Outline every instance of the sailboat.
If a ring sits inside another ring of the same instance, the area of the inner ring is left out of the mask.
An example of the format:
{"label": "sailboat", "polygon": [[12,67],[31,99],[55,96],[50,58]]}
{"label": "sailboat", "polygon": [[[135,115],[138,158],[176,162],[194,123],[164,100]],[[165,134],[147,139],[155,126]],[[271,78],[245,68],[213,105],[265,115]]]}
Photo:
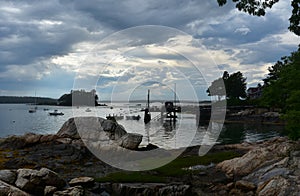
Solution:
{"label": "sailboat", "polygon": [[35,92],[35,104],[34,102],[35,107],[34,108],[30,108],[28,112],[31,113],[35,113],[37,111],[36,100],[36,90]]}
{"label": "sailboat", "polygon": [[145,110],[144,111],[144,123],[146,124],[150,122],[151,120],[151,116],[149,108],[150,110],[150,90],[148,90],[147,101],[147,106]]}

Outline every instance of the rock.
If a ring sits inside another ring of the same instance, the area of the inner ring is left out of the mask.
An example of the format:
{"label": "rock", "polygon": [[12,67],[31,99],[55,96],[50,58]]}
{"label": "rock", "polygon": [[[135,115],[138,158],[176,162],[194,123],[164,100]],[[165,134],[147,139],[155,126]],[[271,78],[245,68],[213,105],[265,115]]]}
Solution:
{"label": "rock", "polygon": [[55,141],[58,137],[57,135],[50,134],[48,135],[42,135],[40,139],[40,142],[43,143]]}
{"label": "rock", "polygon": [[39,172],[38,171],[38,175],[42,177],[43,182],[48,186],[52,186],[60,188],[64,187],[66,183],[59,175],[58,177],[58,174],[46,168],[41,168]]}
{"label": "rock", "polygon": [[0,180],[0,195],[7,196],[5,195],[14,196],[30,196],[29,194],[11,185],[7,184],[7,183]]}
{"label": "rock", "polygon": [[52,186],[46,186],[44,190],[44,194],[45,196],[49,196],[53,195],[54,192],[57,191],[57,188]]}
{"label": "rock", "polygon": [[77,187],[71,187],[66,189],[66,190],[61,191],[57,191],[52,195],[55,196],[83,196],[84,194],[84,189],[80,186],[75,186]]}
{"label": "rock", "polygon": [[57,142],[65,144],[71,144],[72,143],[72,139],[70,138],[60,138],[56,139]]}
{"label": "rock", "polygon": [[230,160],[226,160],[222,162],[217,165],[217,168],[220,169],[228,174],[233,174],[238,176],[242,176],[250,174],[250,173],[259,168],[271,162],[274,162],[279,160],[283,156],[287,156],[288,152],[292,149],[293,144],[286,139],[281,139],[280,138],[273,140],[265,142],[264,142],[262,146],[259,146],[251,150],[247,153],[241,157],[235,158]]}
{"label": "rock", "polygon": [[116,140],[120,138],[127,133],[124,128],[124,127],[115,122],[98,117],[77,117],[75,118],[71,118],[66,122],[63,125],[57,134],[58,137],[63,138],[80,139],[81,137],[80,136],[91,139],[100,139],[102,138],[93,137],[95,138],[88,136],[92,133],[97,133],[105,131],[104,132],[106,133],[110,140]]}
{"label": "rock", "polygon": [[254,190],[256,188],[255,184],[252,183],[244,180],[240,180],[236,182],[235,185],[236,188],[248,191]]}
{"label": "rock", "polygon": [[110,139],[115,140],[117,140],[123,136],[127,133],[122,125],[120,125],[116,122],[109,120],[103,119],[99,119],[99,120],[101,124],[101,128],[102,126],[103,131],[110,133],[109,134]]}
{"label": "rock", "polygon": [[40,142],[40,138],[43,136],[38,134],[32,133],[28,133],[23,136],[25,141],[25,145],[28,146],[33,145]]}
{"label": "rock", "polygon": [[277,112],[267,112],[262,115],[264,117],[280,117],[280,114]]}
{"label": "rock", "polygon": [[59,177],[56,173],[46,168],[43,168],[38,171],[39,170],[25,169],[18,169],[17,172],[18,174],[16,182],[15,181],[16,186],[25,191],[32,194],[36,194],[39,195],[44,193],[45,186],[52,186],[56,187],[61,188],[65,185],[65,181]]}
{"label": "rock", "polygon": [[149,143],[147,146],[136,149],[139,151],[148,151],[156,149],[160,148],[159,147],[153,144]]}
{"label": "rock", "polygon": [[137,149],[142,140],[143,136],[141,134],[131,133],[127,133],[127,134],[118,139],[119,146],[123,147],[124,148],[133,150]]}
{"label": "rock", "polygon": [[232,182],[229,183],[225,186],[229,189],[232,189],[234,187],[234,183]]}
{"label": "rock", "polygon": [[0,180],[10,184],[14,184],[14,183],[16,179],[17,175],[15,171],[7,170],[0,170]]}
{"label": "rock", "polygon": [[125,131],[124,127],[115,122],[98,117],[77,117],[75,118],[70,118],[62,127],[56,135],[60,138],[56,140],[62,143],[68,144],[75,143],[72,141],[76,140],[79,145],[83,143],[78,142],[81,135],[82,140],[85,144],[93,149],[97,150],[101,148],[108,147],[112,147],[117,145],[129,149],[137,149],[142,140],[142,135],[138,134],[128,133]]}
{"label": "rock", "polygon": [[80,177],[76,178],[73,178],[69,183],[70,186],[75,186],[80,185],[84,187],[89,186],[93,186],[94,182],[94,179],[90,177]]}
{"label": "rock", "polygon": [[20,149],[25,147],[26,145],[26,144],[25,140],[23,136],[11,136],[7,138],[4,138],[0,143],[0,147],[4,149]]}
{"label": "rock", "polygon": [[274,177],[277,176],[284,176],[286,177],[289,173],[289,169],[285,167],[288,165],[289,157],[286,157],[281,160],[275,163],[265,167],[263,167],[260,169],[253,172],[247,176],[246,176],[242,179],[249,181],[250,181],[257,185],[269,180]]}
{"label": "rock", "polygon": [[158,190],[159,195],[190,195],[190,185],[169,185],[171,186],[166,186],[159,189],[159,192]]}
{"label": "rock", "polygon": [[11,136],[2,140],[0,143],[0,147],[4,148],[13,149],[19,149],[23,148],[27,146],[31,146],[40,142],[40,137],[41,139],[42,135],[32,133],[28,133],[22,136]]}
{"label": "rock", "polygon": [[70,118],[69,120],[64,123],[56,135],[60,137],[66,137],[74,139],[80,139],[79,133],[77,132],[77,128],[75,123],[74,118]]}
{"label": "rock", "polygon": [[112,195],[122,195],[127,196],[136,195],[190,195],[191,191],[190,185],[178,184],[173,184],[153,183],[116,183],[112,184]]}
{"label": "rock", "polygon": [[290,184],[287,179],[286,179],[282,177],[278,176],[266,182],[259,186],[256,193],[260,196],[267,195],[289,195],[290,191]]}

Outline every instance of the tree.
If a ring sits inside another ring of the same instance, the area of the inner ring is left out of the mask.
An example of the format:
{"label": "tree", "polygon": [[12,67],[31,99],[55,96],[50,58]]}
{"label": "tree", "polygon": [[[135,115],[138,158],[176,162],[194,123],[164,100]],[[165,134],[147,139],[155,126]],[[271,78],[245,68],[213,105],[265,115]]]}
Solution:
{"label": "tree", "polygon": [[291,95],[291,93],[300,88],[300,82],[298,79],[300,75],[300,47],[297,51],[292,53],[291,56],[284,57],[273,66],[268,68],[269,72],[267,78],[263,79],[265,88],[264,88],[262,100],[263,105],[270,107],[277,107],[283,109],[284,111],[289,109],[288,106],[287,101]]}
{"label": "tree", "polygon": [[226,93],[228,98],[231,99],[235,99],[246,98],[246,79],[241,72],[237,72],[230,75],[229,76],[227,80],[225,80]]}
{"label": "tree", "polygon": [[[300,74],[300,46],[298,51],[292,53],[290,56],[282,58],[282,61],[277,62],[273,67],[273,68],[269,69],[269,73],[267,78],[268,83],[266,83],[263,93],[262,101],[262,105],[270,107],[277,107],[282,109],[283,117],[287,123],[286,127],[289,135],[291,139],[296,139],[300,138],[300,98],[300,82],[299,78]],[[274,69],[274,66],[278,68],[280,64],[279,69]]]}
{"label": "tree", "polygon": [[211,85],[207,90],[208,96],[218,96],[218,100],[220,101],[222,97],[226,96],[226,90],[223,78],[219,78],[215,80],[214,80]]}
{"label": "tree", "polygon": [[276,64],[271,67],[268,68],[269,73],[268,74],[267,78],[263,79],[264,83],[264,85],[268,86],[269,85],[273,82],[277,80],[279,78],[280,72],[283,66],[283,62],[282,61],[278,61]]}
{"label": "tree", "polygon": [[218,96],[219,100],[220,100],[222,96],[226,96],[227,99],[232,100],[240,100],[240,98],[246,98],[246,79],[241,72],[237,72],[230,75],[226,70],[223,74],[222,78],[219,78],[213,81],[211,85],[207,90],[206,92],[207,92],[209,96]]}
{"label": "tree", "polygon": [[[279,2],[279,0],[231,0],[236,4],[236,8],[240,11],[246,12],[247,13],[251,15],[260,16],[264,16],[266,12],[266,9],[270,8],[270,10],[273,6],[273,5]],[[292,13],[290,19],[289,17],[290,25],[288,28],[289,30],[299,36],[300,34],[300,28],[299,23],[300,19],[299,14],[300,16],[300,0],[292,0],[291,4],[292,8]],[[217,0],[219,6],[224,6],[227,2],[227,0]]]}

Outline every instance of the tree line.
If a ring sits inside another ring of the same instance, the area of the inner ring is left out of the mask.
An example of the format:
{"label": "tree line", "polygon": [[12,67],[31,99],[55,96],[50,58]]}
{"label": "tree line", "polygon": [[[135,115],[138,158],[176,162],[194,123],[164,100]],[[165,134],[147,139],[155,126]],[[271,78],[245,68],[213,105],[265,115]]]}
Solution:
{"label": "tree line", "polygon": [[207,90],[208,96],[217,96],[219,101],[223,99],[227,100],[228,105],[238,105],[251,104],[260,107],[267,107],[272,110],[277,109],[281,110],[282,118],[287,122],[286,129],[290,138],[295,139],[300,139],[300,79],[300,45],[298,50],[290,54],[292,55],[283,57],[272,66],[268,68],[268,73],[267,77],[263,79],[262,96],[258,99],[253,101],[245,98],[247,97],[246,90],[246,79],[240,71],[230,74],[226,71],[223,74],[223,76],[213,81]]}
{"label": "tree line", "polygon": [[56,99],[41,97],[35,97],[17,96],[0,96],[0,103],[11,104],[35,104],[35,103],[39,105],[45,104],[46,105],[56,105],[57,100]]}

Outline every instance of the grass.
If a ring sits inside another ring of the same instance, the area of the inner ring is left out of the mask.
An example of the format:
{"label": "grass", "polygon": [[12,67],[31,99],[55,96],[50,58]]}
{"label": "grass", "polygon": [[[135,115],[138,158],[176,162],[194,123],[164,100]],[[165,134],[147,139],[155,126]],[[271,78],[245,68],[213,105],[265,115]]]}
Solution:
{"label": "grass", "polygon": [[15,151],[8,149],[0,149],[0,169],[5,169],[4,164],[12,158],[10,158],[6,157],[10,154],[12,154],[13,158],[14,157],[18,156],[18,152],[16,151]]}
{"label": "grass", "polygon": [[162,175],[167,176],[177,177],[185,174],[189,172],[189,171],[184,170],[181,168],[186,168],[191,166],[200,165],[208,165],[211,163],[218,163],[228,159],[231,159],[240,155],[235,152],[229,151],[225,151],[227,152],[219,152],[211,154],[207,154],[207,155],[201,157],[199,156],[194,156],[180,157],[176,159],[168,164],[162,167],[155,169],[158,173]]}
{"label": "grass", "polygon": [[194,171],[184,170],[181,168],[186,168],[191,166],[200,165],[208,165],[211,163],[218,163],[222,161],[234,158],[241,155],[237,153],[232,151],[227,151],[225,152],[219,152],[208,154],[204,156],[200,157],[201,156],[195,156],[179,157],[174,160],[168,164],[159,168],[155,169],[151,171],[137,172],[124,172],[126,171],[121,172],[111,173],[104,177],[96,179],[96,181],[101,182],[140,182],[144,183],[151,182],[161,183],[166,182],[168,178],[173,177],[180,177],[191,174]]}
{"label": "grass", "polygon": [[165,179],[161,177],[139,172],[117,172],[115,173],[111,173],[104,177],[96,179],[96,181],[101,182],[125,182],[129,183],[136,182],[147,183],[151,182],[162,183],[167,181]]}

